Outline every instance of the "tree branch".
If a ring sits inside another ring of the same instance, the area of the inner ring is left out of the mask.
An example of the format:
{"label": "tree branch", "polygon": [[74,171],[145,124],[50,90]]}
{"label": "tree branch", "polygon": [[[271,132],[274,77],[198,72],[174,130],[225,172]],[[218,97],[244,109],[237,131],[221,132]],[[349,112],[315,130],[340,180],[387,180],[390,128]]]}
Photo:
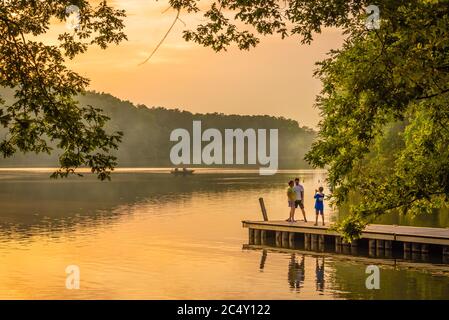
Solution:
{"label": "tree branch", "polygon": [[163,43],[175,25],[178,20],[180,20],[179,17],[180,13],[180,9],[178,9],[177,12],[176,16],[174,20],[169,28],[163,37],[157,45],[150,55],[146,60],[139,64],[139,66],[144,64],[149,61],[159,48]]}

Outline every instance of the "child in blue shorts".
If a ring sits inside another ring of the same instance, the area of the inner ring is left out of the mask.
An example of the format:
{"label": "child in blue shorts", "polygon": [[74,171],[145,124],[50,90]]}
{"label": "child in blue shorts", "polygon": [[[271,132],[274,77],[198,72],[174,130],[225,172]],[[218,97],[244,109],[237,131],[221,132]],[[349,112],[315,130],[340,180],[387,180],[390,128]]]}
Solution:
{"label": "child in blue shorts", "polygon": [[320,186],[318,190],[315,190],[315,197],[314,195],[315,200],[316,220],[315,226],[319,225],[318,224],[318,215],[321,214],[323,226],[325,225],[324,220],[324,198],[325,196],[323,192],[324,188]]}

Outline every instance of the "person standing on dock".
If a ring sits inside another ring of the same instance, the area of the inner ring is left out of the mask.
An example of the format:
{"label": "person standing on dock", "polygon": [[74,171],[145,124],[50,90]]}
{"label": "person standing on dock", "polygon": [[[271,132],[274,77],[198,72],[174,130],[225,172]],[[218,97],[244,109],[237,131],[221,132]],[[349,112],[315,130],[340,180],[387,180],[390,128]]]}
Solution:
{"label": "person standing on dock", "polygon": [[304,203],[304,188],[299,182],[299,178],[295,178],[295,183],[294,190],[296,194],[295,204],[295,208],[299,207],[301,209],[303,216],[305,222],[307,222],[306,213],[305,214]]}
{"label": "person standing on dock", "polygon": [[288,205],[290,209],[290,214],[288,219],[285,220],[288,222],[295,222],[294,218],[295,210],[295,206],[296,194],[293,188],[294,187],[294,183],[293,180],[290,180],[288,184],[287,194],[288,200]]}
{"label": "person standing on dock", "polygon": [[315,201],[316,219],[315,226],[319,225],[318,224],[318,215],[321,214],[323,227],[325,225],[324,220],[324,198],[325,196],[323,192],[324,188],[320,186],[318,190],[315,190],[315,197],[314,195]]}

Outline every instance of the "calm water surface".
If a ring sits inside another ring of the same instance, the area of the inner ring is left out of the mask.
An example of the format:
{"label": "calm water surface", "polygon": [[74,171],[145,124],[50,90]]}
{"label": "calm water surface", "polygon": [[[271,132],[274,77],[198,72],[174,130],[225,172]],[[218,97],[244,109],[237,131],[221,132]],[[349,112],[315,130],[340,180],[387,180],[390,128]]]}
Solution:
{"label": "calm water surface", "polygon": [[[127,170],[114,174],[112,182],[100,182],[91,176],[54,181],[48,178],[49,173],[36,171],[22,172],[0,171],[0,298],[122,299],[338,299],[449,298],[449,264],[411,262],[388,259],[375,260],[364,257],[271,248],[247,248],[247,230],[241,227],[241,219],[260,219],[259,197],[264,196],[270,219],[285,219],[288,214],[285,191],[286,181],[296,176],[300,177],[306,189],[306,208],[309,218],[313,219],[313,190],[322,184],[326,172],[318,171],[283,172],[271,177],[261,177],[252,171],[224,171],[204,170],[191,177],[176,177],[154,170]],[[413,219],[396,217],[383,223],[420,224],[449,227],[447,213],[430,217]],[[365,267],[374,262],[381,268],[381,290],[369,290],[365,289]],[[81,290],[67,290],[65,268],[69,265],[79,265],[81,272]],[[338,215],[329,208],[325,208],[326,220],[331,222]]]}

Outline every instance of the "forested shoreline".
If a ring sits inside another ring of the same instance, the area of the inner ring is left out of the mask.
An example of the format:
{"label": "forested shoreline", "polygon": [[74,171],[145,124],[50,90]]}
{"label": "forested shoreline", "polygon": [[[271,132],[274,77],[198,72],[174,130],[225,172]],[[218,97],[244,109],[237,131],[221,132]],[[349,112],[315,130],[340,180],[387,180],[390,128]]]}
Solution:
{"label": "forested shoreline", "polygon": [[[170,149],[176,143],[170,141],[170,132],[177,128],[184,128],[190,131],[194,120],[201,121],[203,129],[215,128],[221,131],[225,129],[279,129],[279,169],[304,168],[311,168],[304,160],[304,155],[309,151],[316,134],[312,129],[300,126],[297,121],[280,117],[276,117],[265,115],[228,115],[221,113],[196,114],[178,109],[169,109],[161,107],[148,107],[144,105],[135,105],[128,101],[121,100],[107,93],[88,92],[77,97],[81,106],[91,106],[95,108],[101,108],[110,119],[106,124],[105,128],[107,132],[119,131],[123,132],[123,139],[117,151],[112,152],[118,159],[118,166],[125,167],[133,167],[172,166],[170,159]],[[57,167],[59,153],[56,148],[52,155],[28,153],[16,153],[12,158],[0,158],[0,167]],[[12,100],[12,93],[3,90],[1,96],[7,100]],[[2,128],[0,132],[4,136],[6,131]]]}

